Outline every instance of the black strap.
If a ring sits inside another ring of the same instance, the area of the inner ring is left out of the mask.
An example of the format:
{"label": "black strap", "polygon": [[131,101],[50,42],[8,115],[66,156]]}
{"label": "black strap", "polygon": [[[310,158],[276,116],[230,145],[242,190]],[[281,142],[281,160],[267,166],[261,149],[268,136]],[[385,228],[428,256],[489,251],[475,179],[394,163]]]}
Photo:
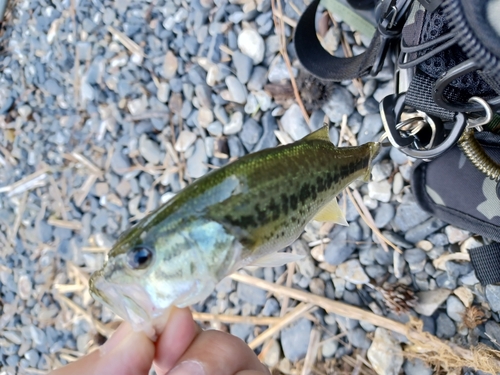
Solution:
{"label": "black strap", "polygon": [[365,52],[359,55],[348,58],[340,58],[330,55],[322,46],[316,34],[315,19],[316,12],[320,1],[314,0],[307,8],[300,18],[296,28],[294,39],[297,56],[302,65],[306,69],[312,74],[322,79],[336,81],[354,79],[369,73],[376,60],[380,48],[381,40],[379,31],[376,32],[369,46]]}
{"label": "black strap", "polygon": [[493,244],[475,248],[469,250],[472,265],[475,271],[476,276],[482,285],[496,284],[500,282],[500,243],[491,243]]}

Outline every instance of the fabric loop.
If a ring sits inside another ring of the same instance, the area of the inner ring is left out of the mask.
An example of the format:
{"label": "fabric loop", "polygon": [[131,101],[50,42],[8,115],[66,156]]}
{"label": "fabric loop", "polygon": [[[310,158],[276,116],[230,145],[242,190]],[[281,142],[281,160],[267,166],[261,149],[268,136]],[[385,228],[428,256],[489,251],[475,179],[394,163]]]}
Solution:
{"label": "fabric loop", "polygon": [[365,52],[357,56],[346,58],[341,58],[335,57],[328,53],[322,46],[316,34],[315,19],[317,9],[319,4],[319,0],[314,0],[307,8],[301,17],[297,25],[294,38],[295,48],[298,58],[304,68],[314,75],[321,79],[335,81],[355,79],[367,74],[371,69],[377,57],[381,42],[381,36],[379,31],[376,32],[369,46]]}

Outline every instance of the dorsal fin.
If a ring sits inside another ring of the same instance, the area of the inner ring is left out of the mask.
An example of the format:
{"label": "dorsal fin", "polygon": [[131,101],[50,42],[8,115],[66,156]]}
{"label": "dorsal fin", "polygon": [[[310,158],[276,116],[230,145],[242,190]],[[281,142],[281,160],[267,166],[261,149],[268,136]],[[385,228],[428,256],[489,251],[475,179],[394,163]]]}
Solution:
{"label": "dorsal fin", "polygon": [[331,142],[329,135],[329,127],[330,126],[326,125],[321,128],[311,133],[303,138],[303,140],[319,140]]}

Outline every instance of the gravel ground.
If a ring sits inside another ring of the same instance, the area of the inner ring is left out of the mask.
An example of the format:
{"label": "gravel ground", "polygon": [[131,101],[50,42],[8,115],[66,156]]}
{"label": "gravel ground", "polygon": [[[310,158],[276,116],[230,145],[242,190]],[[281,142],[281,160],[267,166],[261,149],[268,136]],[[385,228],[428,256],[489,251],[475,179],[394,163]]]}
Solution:
{"label": "gravel ground", "polygon": [[[287,49],[300,85],[302,97],[312,116],[308,127],[291,92],[289,71],[280,53],[280,39],[275,30],[270,0],[119,1],[18,1],[1,38],[4,48],[0,72],[0,342],[0,374],[39,374],[67,363],[94,348],[117,323],[114,314],[93,302],[86,288],[88,275],[103,264],[105,253],[119,233],[204,173],[250,152],[298,139],[322,125],[325,113],[334,125],[330,131],[333,142],[345,145],[377,139],[382,131],[377,102],[393,91],[390,61],[378,77],[323,86],[303,76],[290,44]],[[495,348],[500,340],[500,286],[480,287],[469,262],[441,261],[443,255],[459,253],[488,241],[431,217],[416,205],[409,184],[412,161],[395,149],[386,149],[379,157],[370,183],[355,185],[381,233],[405,251],[402,255],[381,249],[380,241],[344,194],[340,201],[346,208],[350,227],[333,227],[312,222],[292,250],[310,249],[310,254],[295,266],[251,270],[254,276],[347,303],[406,323],[411,315],[423,320],[425,330],[439,337],[467,346],[480,342]],[[390,357],[389,350],[400,351],[405,339],[370,324],[318,310],[303,315],[256,349],[264,363],[284,374],[300,373],[311,337],[317,338],[317,373],[362,371],[366,374],[383,373],[429,374],[433,371],[421,361]],[[228,279],[204,303],[194,307],[200,312],[246,316],[279,317],[298,305],[295,301]],[[324,44],[331,52],[343,57],[342,36],[356,54],[364,50],[363,41],[343,23],[329,24],[321,17]],[[228,331],[250,343],[268,327],[244,323],[222,324],[213,320],[205,325]],[[292,0],[283,5],[285,36],[289,39],[304,3]],[[393,299],[399,291],[410,313],[397,314],[383,302],[383,291]],[[470,314],[477,314],[479,321],[470,323]],[[349,126],[341,126],[343,117]]]}

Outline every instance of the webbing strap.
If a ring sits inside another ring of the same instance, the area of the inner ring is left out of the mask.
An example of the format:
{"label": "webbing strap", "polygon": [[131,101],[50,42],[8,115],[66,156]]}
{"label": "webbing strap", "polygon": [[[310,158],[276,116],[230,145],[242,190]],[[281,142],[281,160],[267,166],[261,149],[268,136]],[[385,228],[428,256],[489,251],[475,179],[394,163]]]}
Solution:
{"label": "webbing strap", "polygon": [[500,282],[500,243],[491,243],[493,244],[475,248],[469,250],[472,265],[475,271],[476,276],[482,285],[486,285],[498,283]]}
{"label": "webbing strap", "polygon": [[304,68],[314,75],[322,79],[336,81],[348,80],[357,78],[366,74],[370,71],[376,59],[380,44],[380,35],[377,30],[369,46],[365,52],[359,55],[348,58],[340,58],[330,55],[322,46],[316,34],[315,19],[316,12],[320,1],[314,0],[307,8],[300,18],[296,28],[294,39],[297,56]]}

